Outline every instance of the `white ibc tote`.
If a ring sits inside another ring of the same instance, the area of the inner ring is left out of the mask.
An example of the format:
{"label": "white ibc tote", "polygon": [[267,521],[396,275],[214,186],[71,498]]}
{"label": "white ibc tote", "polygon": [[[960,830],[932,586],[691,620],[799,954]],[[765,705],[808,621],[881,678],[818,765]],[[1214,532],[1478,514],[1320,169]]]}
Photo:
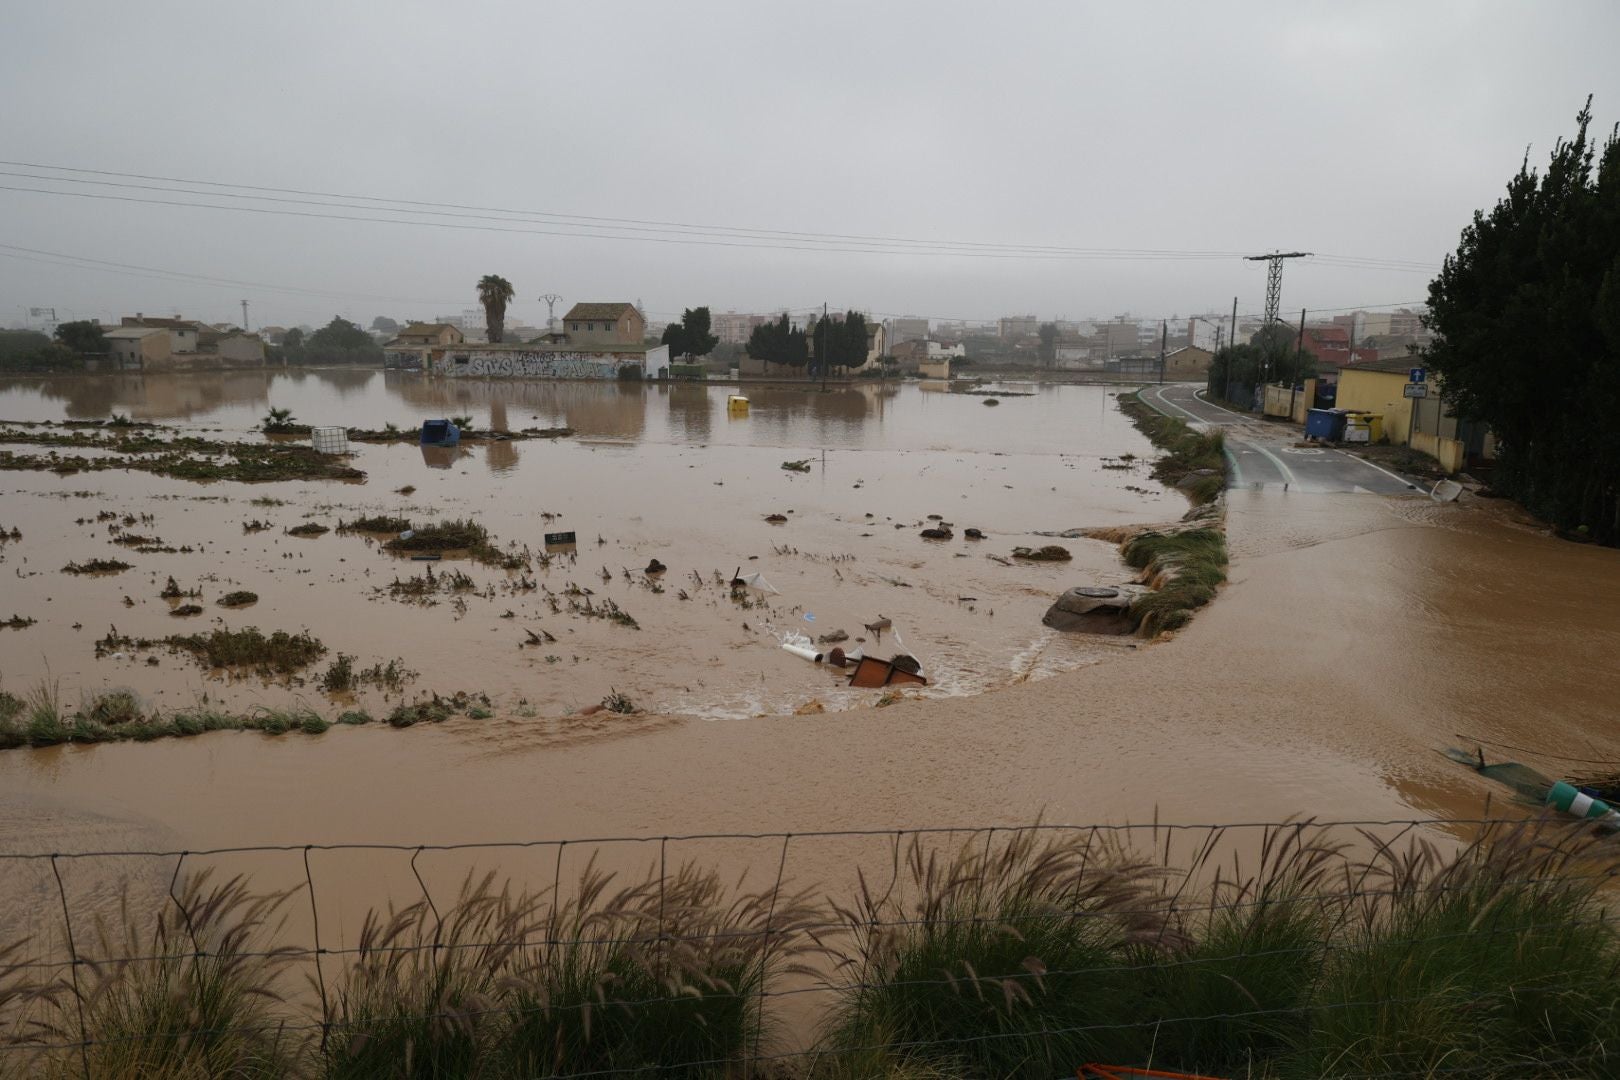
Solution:
{"label": "white ibc tote", "polygon": [[314,427],[312,433],[313,446],[316,451],[327,454],[348,454],[346,428],[336,426]]}

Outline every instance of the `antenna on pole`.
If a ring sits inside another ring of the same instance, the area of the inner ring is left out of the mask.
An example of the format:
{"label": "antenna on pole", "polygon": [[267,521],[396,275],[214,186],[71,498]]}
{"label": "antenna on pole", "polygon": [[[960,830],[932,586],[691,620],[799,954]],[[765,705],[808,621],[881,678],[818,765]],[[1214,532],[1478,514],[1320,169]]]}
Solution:
{"label": "antenna on pole", "polygon": [[548,304],[548,319],[547,328],[548,334],[554,332],[555,326],[554,307],[556,302],[561,299],[560,294],[548,293],[540,296],[538,299]]}
{"label": "antenna on pole", "polygon": [[1296,251],[1287,253],[1275,252],[1270,254],[1244,257],[1248,261],[1264,261],[1268,263],[1267,288],[1264,321],[1268,326],[1279,321],[1280,296],[1283,260],[1292,258],[1307,257],[1314,253]]}

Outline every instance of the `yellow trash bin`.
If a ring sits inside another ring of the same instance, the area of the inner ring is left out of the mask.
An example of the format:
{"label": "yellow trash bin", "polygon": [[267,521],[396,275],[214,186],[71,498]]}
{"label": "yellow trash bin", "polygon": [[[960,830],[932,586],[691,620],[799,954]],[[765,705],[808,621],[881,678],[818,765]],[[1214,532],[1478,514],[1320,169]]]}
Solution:
{"label": "yellow trash bin", "polygon": [[1381,443],[1385,437],[1383,428],[1384,418],[1382,414],[1372,413],[1365,413],[1366,420],[1369,430],[1369,439],[1371,443]]}

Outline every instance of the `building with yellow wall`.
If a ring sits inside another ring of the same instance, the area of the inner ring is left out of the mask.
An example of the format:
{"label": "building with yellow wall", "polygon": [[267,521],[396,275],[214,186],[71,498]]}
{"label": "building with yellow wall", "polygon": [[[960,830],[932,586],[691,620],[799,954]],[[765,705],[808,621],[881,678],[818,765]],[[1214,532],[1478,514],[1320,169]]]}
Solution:
{"label": "building with yellow wall", "polygon": [[[1375,413],[1383,417],[1383,434],[1391,444],[1403,445],[1409,442],[1413,404],[1404,394],[1411,367],[1421,366],[1410,358],[1402,357],[1344,366],[1339,371],[1336,407],[1348,410]],[[1431,387],[1431,393],[1437,393],[1437,387]]]}

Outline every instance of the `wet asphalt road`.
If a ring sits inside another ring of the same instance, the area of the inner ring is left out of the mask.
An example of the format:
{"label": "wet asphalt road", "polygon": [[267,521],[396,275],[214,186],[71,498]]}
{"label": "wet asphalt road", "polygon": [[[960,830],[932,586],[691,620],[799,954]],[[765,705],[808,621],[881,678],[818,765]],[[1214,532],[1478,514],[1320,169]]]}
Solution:
{"label": "wet asphalt road", "polygon": [[1223,429],[1232,466],[1230,484],[1232,488],[1280,487],[1306,492],[1348,492],[1393,495],[1420,493],[1423,489],[1394,473],[1347,452],[1333,448],[1296,446],[1300,439],[1299,430],[1291,425],[1262,421],[1203,400],[1199,384],[1185,383],[1143,387],[1142,398],[1155,409],[1188,421],[1195,426]]}

